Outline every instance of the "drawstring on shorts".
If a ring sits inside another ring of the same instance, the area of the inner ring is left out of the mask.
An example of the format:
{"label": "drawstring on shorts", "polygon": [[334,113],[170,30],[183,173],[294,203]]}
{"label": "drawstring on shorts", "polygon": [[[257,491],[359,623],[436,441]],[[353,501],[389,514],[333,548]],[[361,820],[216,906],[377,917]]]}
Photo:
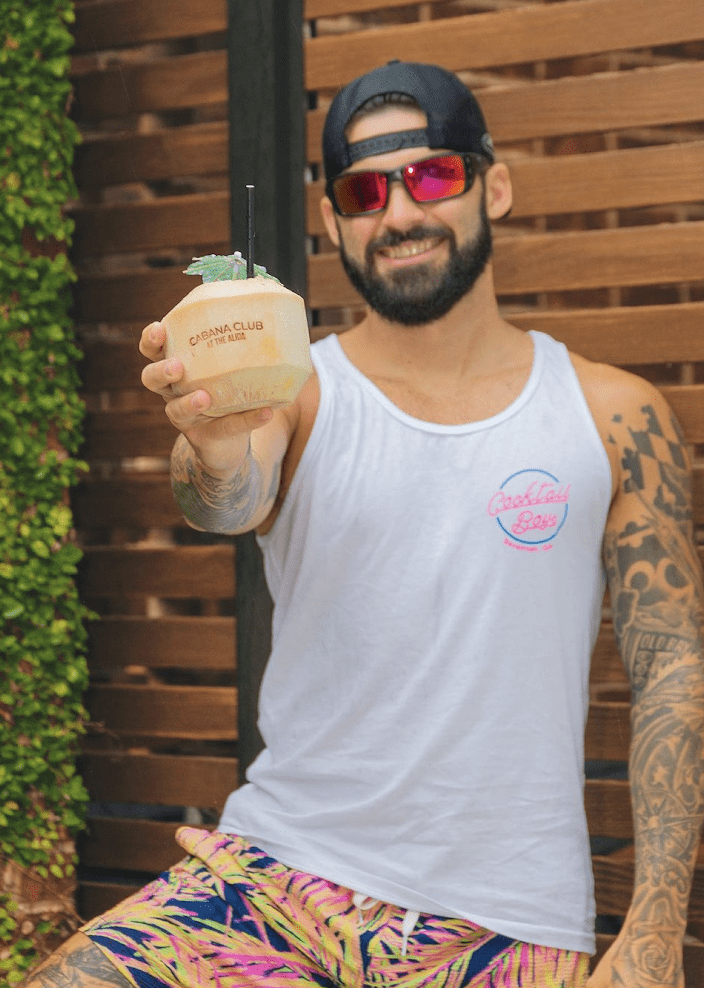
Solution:
{"label": "drawstring on shorts", "polygon": [[[408,941],[410,935],[413,931],[419,919],[420,914],[417,910],[407,909],[403,918],[401,930],[402,935],[401,956],[405,957],[407,953]],[[383,904],[378,900],[359,892],[354,892],[352,899],[354,906],[361,912]]]}

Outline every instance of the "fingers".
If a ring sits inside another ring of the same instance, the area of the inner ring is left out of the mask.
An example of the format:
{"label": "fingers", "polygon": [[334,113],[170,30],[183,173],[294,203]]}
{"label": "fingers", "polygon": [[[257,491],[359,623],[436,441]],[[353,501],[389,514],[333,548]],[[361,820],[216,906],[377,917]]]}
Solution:
{"label": "fingers", "polygon": [[146,327],[142,332],[139,345],[140,353],[152,361],[156,361],[162,359],[164,355],[164,345],[166,337],[166,330],[163,324],[159,322],[153,322]]}
{"label": "fingers", "polygon": [[143,384],[146,388],[167,398],[173,397],[171,385],[182,378],[184,371],[182,362],[177,358],[170,358],[166,360],[162,359],[146,365],[142,370],[141,379]]}
{"label": "fingers", "polygon": [[206,414],[211,402],[211,398],[207,391],[200,390],[168,402],[166,408],[167,415],[175,428],[187,435],[192,442],[199,445],[210,442],[215,442],[251,432],[265,425],[271,420],[273,413],[272,408],[262,408],[215,417]]}

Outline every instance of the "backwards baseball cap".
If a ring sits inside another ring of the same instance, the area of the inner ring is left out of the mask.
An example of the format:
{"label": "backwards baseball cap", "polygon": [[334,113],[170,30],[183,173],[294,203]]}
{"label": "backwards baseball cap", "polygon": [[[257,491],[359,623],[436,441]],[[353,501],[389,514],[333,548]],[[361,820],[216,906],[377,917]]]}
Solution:
{"label": "backwards baseball cap", "polygon": [[[360,158],[412,147],[444,148],[452,151],[479,153],[494,162],[494,148],[481,110],[473,94],[455,74],[436,65],[393,61],[353,80],[336,95],[327,114],[322,138],[324,165],[327,179],[335,177]],[[345,130],[356,111],[371,98],[397,92],[412,97],[427,117],[427,127],[391,133],[349,144],[345,135]]]}

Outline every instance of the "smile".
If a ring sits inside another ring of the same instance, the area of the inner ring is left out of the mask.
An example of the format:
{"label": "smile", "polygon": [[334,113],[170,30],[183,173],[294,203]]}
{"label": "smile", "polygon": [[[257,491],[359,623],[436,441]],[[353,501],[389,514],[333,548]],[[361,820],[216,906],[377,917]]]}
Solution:
{"label": "smile", "polygon": [[410,258],[427,252],[438,246],[442,241],[442,237],[434,237],[421,240],[404,241],[404,243],[391,247],[384,247],[379,249],[379,253],[383,256],[393,260]]}

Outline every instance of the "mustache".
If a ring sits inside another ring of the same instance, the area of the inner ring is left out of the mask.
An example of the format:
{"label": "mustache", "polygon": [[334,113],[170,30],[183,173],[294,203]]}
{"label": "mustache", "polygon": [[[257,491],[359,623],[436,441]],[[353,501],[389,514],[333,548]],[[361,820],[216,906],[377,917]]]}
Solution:
{"label": "mustache", "polygon": [[376,251],[383,248],[392,248],[409,241],[421,241],[428,238],[438,237],[447,238],[454,242],[454,236],[447,228],[418,226],[404,232],[390,230],[378,238],[368,243],[366,250],[367,257],[371,258]]}

